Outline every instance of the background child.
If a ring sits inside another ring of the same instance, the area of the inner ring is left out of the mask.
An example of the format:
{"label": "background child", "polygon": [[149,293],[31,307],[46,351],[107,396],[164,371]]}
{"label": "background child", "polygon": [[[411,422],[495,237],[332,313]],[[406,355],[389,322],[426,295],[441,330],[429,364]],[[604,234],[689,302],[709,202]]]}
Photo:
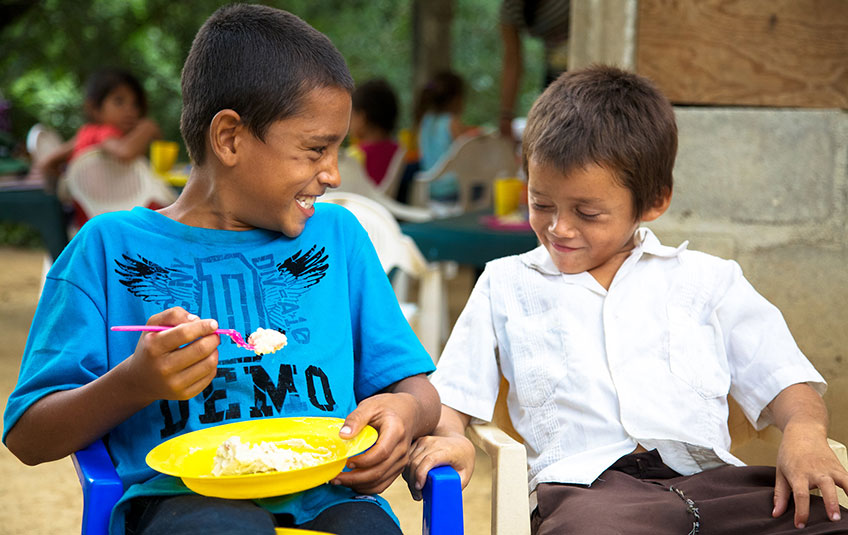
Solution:
{"label": "background child", "polygon": [[[53,190],[64,165],[89,149],[96,147],[120,160],[129,161],[146,154],[151,141],[160,137],[159,126],[151,119],[146,117],[147,109],[146,97],[142,86],[135,76],[124,70],[111,68],[96,72],[87,80],[84,107],[88,122],[80,128],[73,137],[41,160],[34,162],[34,173],[45,177],[48,183],[48,189]],[[77,206],[75,212],[76,225],[81,226],[89,217]]]}
{"label": "background child", "polygon": [[378,185],[382,182],[393,157],[400,146],[393,138],[398,112],[397,98],[391,86],[383,79],[372,79],[358,86],[352,96],[352,110],[350,132],[356,142],[355,149],[371,180]]}
{"label": "background child", "polygon": [[[426,84],[419,94],[414,115],[418,130],[418,139],[420,155],[420,171],[426,171],[433,167],[450,149],[453,142],[463,134],[473,135],[477,128],[463,123],[461,117],[464,104],[464,82],[459,75],[451,71],[439,71]],[[430,198],[437,200],[450,200],[456,198],[458,186],[455,177],[445,176],[433,182],[430,188]]]}
{"label": "background child", "polygon": [[[313,204],[326,188],[338,186],[338,152],[348,130],[353,82],[342,56],[326,37],[292,14],[264,6],[235,4],[216,11],[197,33],[183,70],[181,131],[194,164],[187,186],[174,204],[158,212],[141,208],[94,217],[69,244],[49,273],[27,342],[18,384],[6,406],[3,441],[27,465],[61,458],[103,436],[126,490],[112,517],[111,532],[160,533],[272,533],[276,524],[343,534],[401,533],[386,501],[373,495],[385,489],[403,468],[412,439],[431,430],[438,419],[438,397],[424,375],[434,365],[404,319],[368,236],[351,213],[333,204]],[[192,494],[178,479],[153,472],[143,461],[149,449],[176,435],[228,422],[275,416],[333,416],[345,419],[339,435],[348,439],[369,423],[379,431],[378,441],[365,453],[350,460],[347,471],[330,483],[301,493],[253,501],[209,498]],[[220,325],[247,334],[261,327],[285,331],[289,345],[273,355],[251,355],[213,332]],[[137,337],[109,331],[110,326],[145,322],[174,328]]]}
{"label": "background child", "polygon": [[[501,374],[509,384],[507,403],[510,419],[527,446],[533,533],[700,533],[783,533],[806,524],[810,533],[845,532],[834,484],[848,488],[848,476],[827,444],[827,413],[820,395],[826,384],[796,345],[780,312],[752,288],[735,262],[678,247],[663,246],[649,230],[638,225],[661,216],[670,204],[677,135],[672,106],[648,80],[613,68],[595,67],[562,75],[537,101],[529,114],[522,153],[528,177],[530,223],[542,245],[534,251],[490,262],[474,289],[432,376],[444,404],[436,436],[417,441],[406,478],[417,495],[429,467],[445,463],[455,465],[466,482],[473,469],[474,448],[462,433],[472,417],[491,420]],[[729,453],[728,392],[758,429],[773,422],[784,432],[776,467],[746,467]],[[809,489],[818,487],[825,499],[809,496]],[[785,514],[792,496],[795,516]]]}

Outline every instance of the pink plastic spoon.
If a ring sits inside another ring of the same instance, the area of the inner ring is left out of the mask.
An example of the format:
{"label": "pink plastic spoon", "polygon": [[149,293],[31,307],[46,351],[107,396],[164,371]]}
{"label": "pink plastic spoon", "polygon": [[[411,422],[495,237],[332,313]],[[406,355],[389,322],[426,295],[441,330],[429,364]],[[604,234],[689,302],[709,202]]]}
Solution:
{"label": "pink plastic spoon", "polygon": [[[173,328],[173,326],[138,325],[126,325],[124,326],[115,326],[111,327],[111,331],[133,331],[160,332]],[[234,329],[217,329],[215,333],[229,336],[236,345],[240,347],[251,351],[255,351],[255,346],[246,342],[241,334]]]}

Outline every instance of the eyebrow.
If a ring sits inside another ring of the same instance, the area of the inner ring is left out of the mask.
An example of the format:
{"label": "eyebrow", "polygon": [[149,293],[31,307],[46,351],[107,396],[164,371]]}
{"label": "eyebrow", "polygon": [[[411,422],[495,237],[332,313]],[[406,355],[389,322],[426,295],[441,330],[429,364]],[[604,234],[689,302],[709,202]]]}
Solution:
{"label": "eyebrow", "polygon": [[[575,202],[580,203],[589,204],[593,203],[604,202],[605,200],[604,198],[596,197],[581,197],[573,199]],[[535,195],[540,195],[549,197],[550,196],[546,193],[538,190],[534,188],[528,188],[528,192]]]}
{"label": "eyebrow", "polygon": [[317,135],[309,136],[305,139],[307,143],[320,143],[331,144],[336,142],[344,138],[344,136],[333,134],[324,134],[322,135]]}

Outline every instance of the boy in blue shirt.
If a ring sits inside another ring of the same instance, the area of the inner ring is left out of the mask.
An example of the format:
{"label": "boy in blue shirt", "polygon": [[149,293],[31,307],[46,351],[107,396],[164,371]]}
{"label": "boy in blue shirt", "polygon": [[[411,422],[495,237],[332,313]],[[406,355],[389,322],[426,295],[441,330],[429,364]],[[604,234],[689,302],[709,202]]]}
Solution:
{"label": "boy in blue shirt", "polygon": [[[434,366],[403,317],[368,236],[350,212],[334,205],[313,203],[329,187],[338,187],[337,156],[349,125],[353,82],[342,56],[325,36],[288,12],[257,5],[236,5],[218,9],[199,30],[183,69],[181,130],[194,166],[185,189],[174,204],[157,212],[142,208],[96,217],[77,235],[50,272],[27,342],[18,384],[6,407],[3,441],[27,465],[59,459],[103,436],[126,490],[113,515],[110,532],[151,533],[271,533],[277,524],[350,534],[401,533],[387,503],[379,496],[403,468],[412,439],[431,431],[438,418],[438,396],[425,377]],[[367,452],[350,460],[348,470],[329,483],[303,493],[252,501],[209,498],[192,494],[175,478],[154,473],[143,461],[148,450],[178,434],[233,421],[280,416],[332,416],[346,419],[339,435],[351,438],[368,423],[379,431],[379,441]],[[260,327],[285,331],[289,344],[277,353],[255,356],[213,333],[218,326],[249,333]],[[176,326],[164,332],[135,335],[109,331],[109,326],[144,323]]]}
{"label": "boy in blue shirt", "polygon": [[[445,347],[432,378],[444,406],[435,435],[417,440],[406,477],[414,494],[418,494],[429,467],[451,463],[466,482],[474,467],[474,448],[463,433],[471,418],[491,421],[502,375],[509,385],[506,400],[510,419],[527,449],[533,534],[786,533],[806,525],[805,533],[846,533],[845,522],[835,488],[848,488],[848,475],[827,443],[827,411],[820,395],[827,384],[798,348],[780,312],[752,288],[735,262],[679,247],[663,246],[650,230],[639,226],[662,216],[671,201],[677,132],[672,106],[648,79],[611,67],[597,66],[561,75],[533,105],[523,139],[524,167],[528,177],[529,220],[541,246],[530,252],[491,261],[479,279]],[[776,468],[746,466],[729,452],[728,399],[730,393],[757,429],[773,423],[783,432]],[[812,488],[820,488],[823,499],[809,496]]]}

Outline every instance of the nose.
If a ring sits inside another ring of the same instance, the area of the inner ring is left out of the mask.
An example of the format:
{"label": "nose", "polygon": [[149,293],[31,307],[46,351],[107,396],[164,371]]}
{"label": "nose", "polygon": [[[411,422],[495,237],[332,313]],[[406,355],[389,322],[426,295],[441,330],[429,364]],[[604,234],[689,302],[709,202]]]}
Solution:
{"label": "nose", "polygon": [[319,182],[329,188],[338,188],[341,184],[341,179],[338,166],[338,157],[330,158],[327,166],[319,172],[318,177]]}
{"label": "nose", "polygon": [[577,229],[575,223],[565,214],[557,213],[552,216],[551,222],[548,227],[548,230],[553,236],[561,238],[573,238],[577,233]]}

